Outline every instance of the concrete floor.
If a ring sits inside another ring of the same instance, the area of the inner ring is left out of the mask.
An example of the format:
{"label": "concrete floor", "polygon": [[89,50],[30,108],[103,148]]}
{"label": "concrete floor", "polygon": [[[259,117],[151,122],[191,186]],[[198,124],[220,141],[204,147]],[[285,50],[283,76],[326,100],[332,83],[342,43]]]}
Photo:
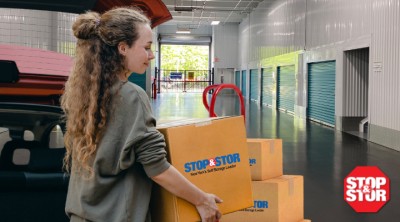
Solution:
{"label": "concrete floor", "polygon": [[[346,133],[340,132],[328,127],[283,113],[264,106],[259,106],[253,102],[248,102],[246,106],[246,125],[248,138],[283,138],[283,169],[285,174],[304,175],[304,208],[305,218],[317,222],[391,222],[400,221],[400,152],[369,142],[359,137]],[[377,166],[391,179],[391,200],[377,213],[356,213],[344,200],[343,190],[344,178],[357,166],[366,166]],[[191,93],[160,94],[157,99],[151,101],[156,119],[166,120],[197,117],[196,118],[208,117],[208,113],[202,103],[201,94]],[[219,95],[217,100],[216,111],[218,115],[239,115],[239,106],[235,95]]]}

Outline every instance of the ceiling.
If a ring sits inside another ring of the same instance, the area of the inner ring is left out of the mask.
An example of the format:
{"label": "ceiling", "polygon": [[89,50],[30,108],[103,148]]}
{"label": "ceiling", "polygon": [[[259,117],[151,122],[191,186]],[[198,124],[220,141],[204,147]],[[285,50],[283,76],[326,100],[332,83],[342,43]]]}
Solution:
{"label": "ceiling", "polygon": [[139,7],[146,11],[151,19],[153,27],[161,24],[170,25],[191,29],[196,29],[202,26],[209,26],[213,20],[219,20],[221,24],[230,23],[240,23],[251,12],[257,7],[260,2],[267,1],[271,2],[277,0],[84,0],[20,0],[0,0],[0,7],[9,8],[17,8],[34,9],[66,12],[81,13],[88,10],[92,10],[102,12],[116,6],[123,6],[134,5]]}
{"label": "ceiling", "polygon": [[167,21],[172,18],[170,13],[161,0],[84,0],[86,1],[78,0],[0,0],[0,7],[5,8],[15,8],[30,9],[43,10],[63,12],[76,13],[82,13],[86,11],[91,10],[96,11],[101,13],[114,7],[121,6],[135,6],[141,8],[148,15],[152,22],[152,26],[154,27]]}
{"label": "ceiling", "polygon": [[164,25],[175,25],[179,27],[193,29],[203,25],[210,25],[212,20],[216,20],[220,21],[220,24],[231,23],[240,23],[248,14],[254,10],[262,0],[162,0],[171,14],[173,19],[163,24]]}

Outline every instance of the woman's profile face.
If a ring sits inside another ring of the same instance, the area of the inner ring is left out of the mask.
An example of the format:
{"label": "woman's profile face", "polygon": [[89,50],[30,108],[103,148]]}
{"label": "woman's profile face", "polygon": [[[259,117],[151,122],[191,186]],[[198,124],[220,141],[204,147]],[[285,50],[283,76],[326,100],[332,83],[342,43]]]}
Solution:
{"label": "woman's profile face", "polygon": [[[131,47],[125,44],[125,46],[119,46],[119,50],[121,54],[125,56],[125,66],[130,72],[134,72],[139,74],[143,74],[146,70],[149,65],[151,60],[155,58],[153,53],[151,49],[152,41],[152,31],[149,25],[145,24],[139,24],[138,27],[139,38],[133,43]],[[123,44],[125,43],[120,43]]]}

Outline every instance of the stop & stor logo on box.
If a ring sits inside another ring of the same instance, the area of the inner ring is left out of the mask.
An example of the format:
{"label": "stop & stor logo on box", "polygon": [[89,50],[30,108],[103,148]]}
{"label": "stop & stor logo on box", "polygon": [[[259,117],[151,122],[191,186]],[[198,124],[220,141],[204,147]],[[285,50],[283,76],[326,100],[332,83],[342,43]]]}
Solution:
{"label": "stop & stor logo on box", "polygon": [[238,153],[232,153],[234,154],[230,154],[218,156],[214,158],[205,159],[188,162],[184,163],[185,172],[190,173],[188,172],[198,171],[207,173],[208,172],[212,172],[220,170],[223,170],[235,167],[237,166],[234,164],[240,162],[240,154]]}

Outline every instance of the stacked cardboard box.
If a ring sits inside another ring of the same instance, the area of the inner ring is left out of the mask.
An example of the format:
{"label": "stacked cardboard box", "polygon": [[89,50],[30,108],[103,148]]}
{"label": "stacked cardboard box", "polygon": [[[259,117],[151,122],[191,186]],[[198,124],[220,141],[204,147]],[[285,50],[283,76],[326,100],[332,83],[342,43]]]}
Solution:
{"label": "stacked cardboard box", "polygon": [[[253,205],[251,180],[248,151],[246,140],[246,134],[243,117],[229,117],[225,118],[215,118],[182,120],[167,123],[158,126],[158,130],[163,133],[167,144],[168,161],[190,181],[206,192],[215,194],[225,201],[218,205],[220,211],[224,214],[236,211]],[[160,187],[155,185],[153,190],[151,204],[151,211],[152,221],[163,222],[191,222],[200,221],[200,218],[195,207],[189,203],[177,197]]]}
{"label": "stacked cardboard box", "polygon": [[303,177],[299,175],[283,175],[282,152],[282,139],[247,139],[249,154],[249,158],[252,180],[253,196],[254,206],[232,213],[224,215],[223,222],[241,222],[245,221],[254,222],[298,222],[303,221],[304,215]]}

